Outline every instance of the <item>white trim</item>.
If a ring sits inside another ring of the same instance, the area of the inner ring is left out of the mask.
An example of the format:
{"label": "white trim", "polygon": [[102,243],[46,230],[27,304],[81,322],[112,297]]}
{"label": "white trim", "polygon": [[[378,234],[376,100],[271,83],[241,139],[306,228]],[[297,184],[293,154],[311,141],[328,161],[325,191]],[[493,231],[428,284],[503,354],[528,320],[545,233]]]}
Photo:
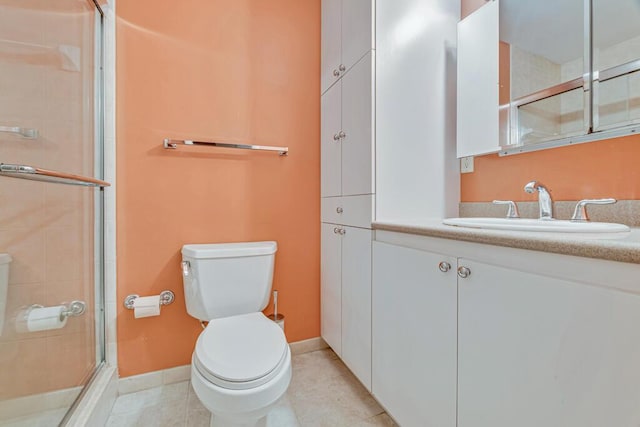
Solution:
{"label": "white trim", "polygon": [[324,349],[329,348],[328,344],[320,337],[317,337],[309,339],[295,342],[289,344],[291,351],[292,355],[297,355]]}
{"label": "white trim", "polygon": [[85,394],[71,416],[65,427],[74,427],[97,426],[105,425],[117,397],[117,373],[115,367],[108,366],[100,370],[96,377],[89,386]]}
{"label": "white trim", "polygon": [[116,291],[117,287],[116,266],[116,135],[115,111],[116,93],[116,29],[115,0],[109,0],[108,5],[103,6],[104,16],[104,68],[103,72],[104,84],[104,179],[111,183],[111,187],[105,188],[104,201],[104,222],[105,292],[105,337],[106,345],[105,352],[107,365],[117,366],[117,337],[116,330],[117,308]]}
{"label": "white trim", "polygon": [[72,404],[83,388],[79,386],[77,387],[63,389],[5,400],[0,400],[0,423],[6,421],[17,418],[35,414],[54,409],[67,408]]}
{"label": "white trim", "polygon": [[118,395],[132,393],[164,385],[190,380],[191,374],[191,365],[184,365],[176,367],[170,368],[127,377],[118,379]]}

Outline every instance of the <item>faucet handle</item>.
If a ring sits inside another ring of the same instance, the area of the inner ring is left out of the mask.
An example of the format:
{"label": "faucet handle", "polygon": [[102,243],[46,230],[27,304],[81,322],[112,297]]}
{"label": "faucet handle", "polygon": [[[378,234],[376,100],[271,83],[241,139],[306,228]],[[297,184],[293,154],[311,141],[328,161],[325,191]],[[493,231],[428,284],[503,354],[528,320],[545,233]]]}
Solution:
{"label": "faucet handle", "polygon": [[571,221],[582,222],[590,221],[589,220],[586,208],[587,205],[598,205],[613,204],[617,202],[617,200],[612,198],[608,198],[604,199],[588,199],[580,200],[577,204],[574,211]]}
{"label": "faucet handle", "polygon": [[497,200],[493,200],[493,204],[500,205],[508,205],[508,209],[506,217],[509,218],[520,218],[518,208],[515,202],[513,201]]}

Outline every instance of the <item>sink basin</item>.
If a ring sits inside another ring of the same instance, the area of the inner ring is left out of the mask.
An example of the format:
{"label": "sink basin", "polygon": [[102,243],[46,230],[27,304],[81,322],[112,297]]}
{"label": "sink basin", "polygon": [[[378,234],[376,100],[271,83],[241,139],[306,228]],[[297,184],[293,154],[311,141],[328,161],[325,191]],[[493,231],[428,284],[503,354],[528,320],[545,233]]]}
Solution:
{"label": "sink basin", "polygon": [[572,233],[610,233],[629,232],[630,228],[626,225],[614,223],[592,222],[574,222],[566,220],[547,220],[516,218],[494,218],[473,217],[469,218],[454,218],[444,219],[443,223],[448,225],[471,228],[493,229],[498,230],[524,231],[545,232]]}

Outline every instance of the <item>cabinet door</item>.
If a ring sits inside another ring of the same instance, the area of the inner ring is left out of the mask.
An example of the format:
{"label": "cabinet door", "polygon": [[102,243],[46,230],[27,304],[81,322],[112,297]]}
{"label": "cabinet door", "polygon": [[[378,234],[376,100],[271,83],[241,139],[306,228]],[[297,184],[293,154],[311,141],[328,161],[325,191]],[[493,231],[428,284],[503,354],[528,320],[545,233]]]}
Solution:
{"label": "cabinet door", "polygon": [[341,194],[341,183],[342,179],[341,164],[341,139],[334,139],[334,135],[338,134],[342,130],[341,111],[341,83],[339,82],[328,90],[321,98],[321,197],[338,196]]}
{"label": "cabinet door", "polygon": [[458,427],[500,427],[504,426],[537,427],[543,426],[568,427],[640,426],[640,326],[640,296],[622,292],[460,259],[460,264],[470,268],[471,276],[459,280],[459,364]]}
{"label": "cabinet door", "polygon": [[371,390],[371,254],[372,230],[343,226],[345,233],[342,237],[342,358],[344,362],[369,391]]}
{"label": "cabinet door", "polygon": [[499,63],[498,0],[486,4],[463,20],[458,25],[457,86],[457,157],[473,156],[499,151]]}
{"label": "cabinet door", "polygon": [[[333,75],[333,71],[338,69],[341,62],[341,49],[342,5],[342,0],[322,0],[321,49],[321,93],[323,93],[339,78]],[[352,0],[345,0],[348,2]]]}
{"label": "cabinet door", "polygon": [[372,12],[372,0],[344,0],[342,6],[342,63],[348,71],[365,53],[373,48],[373,40],[372,23],[373,19]]}
{"label": "cabinet door", "polygon": [[372,103],[373,96],[372,73],[372,58],[373,52],[369,52],[366,56],[359,61],[353,68],[346,73],[342,80],[342,128],[345,133],[342,143],[342,195],[373,194],[373,171],[372,166],[373,162],[372,139],[373,112]]}
{"label": "cabinet door", "polygon": [[[456,298],[457,292],[455,268],[455,259],[438,254],[377,242],[373,242],[373,313],[373,373],[372,386],[373,394],[400,425],[410,427],[452,427],[456,425]],[[452,267],[447,273],[439,270],[439,262],[447,262]]]}
{"label": "cabinet door", "polygon": [[342,335],[341,330],[342,326],[341,311],[342,297],[341,286],[341,259],[342,255],[341,236],[334,231],[338,226],[333,224],[321,223],[321,333],[322,337],[333,350],[340,356],[342,353],[341,345],[342,341]]}

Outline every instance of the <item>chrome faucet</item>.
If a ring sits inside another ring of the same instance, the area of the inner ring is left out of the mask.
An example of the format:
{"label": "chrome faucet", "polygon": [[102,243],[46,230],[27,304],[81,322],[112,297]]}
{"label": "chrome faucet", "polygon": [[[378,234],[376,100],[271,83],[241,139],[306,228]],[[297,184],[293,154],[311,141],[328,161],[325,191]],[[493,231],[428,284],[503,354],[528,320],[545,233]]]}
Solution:
{"label": "chrome faucet", "polygon": [[539,197],[539,204],[540,220],[549,220],[553,219],[553,204],[551,196],[548,191],[546,187],[541,183],[536,181],[531,181],[524,186],[524,191],[532,195],[537,189]]}

